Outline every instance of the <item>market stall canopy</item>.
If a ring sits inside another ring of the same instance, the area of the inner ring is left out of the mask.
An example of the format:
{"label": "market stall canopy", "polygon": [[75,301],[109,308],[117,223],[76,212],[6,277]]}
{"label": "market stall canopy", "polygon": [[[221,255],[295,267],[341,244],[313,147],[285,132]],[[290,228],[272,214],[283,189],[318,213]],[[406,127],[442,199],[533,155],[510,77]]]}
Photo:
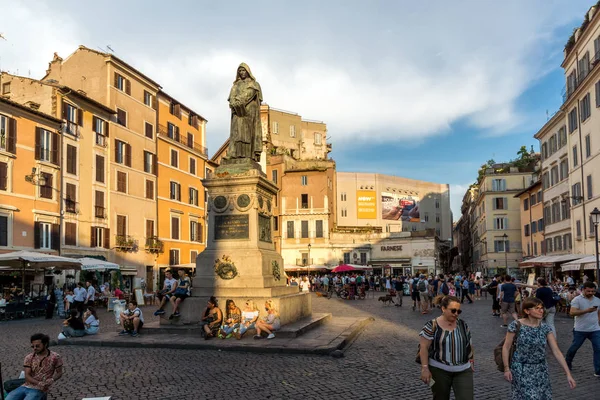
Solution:
{"label": "market stall canopy", "polygon": [[110,270],[119,270],[120,268],[118,264],[110,262],[87,257],[77,259],[81,264],[81,269],[87,271],[97,271],[102,272]]}
{"label": "market stall canopy", "polygon": [[32,269],[54,268],[57,269],[70,269],[79,270],[81,267],[81,263],[75,259],[40,253],[28,251],[17,251],[15,252],[0,254],[0,266],[7,267],[12,267],[16,270],[21,270],[25,268]]}
{"label": "market stall canopy", "polygon": [[332,272],[336,273],[341,272],[349,272],[358,270],[354,267],[350,265],[346,264],[341,264],[343,265],[339,265],[333,269],[332,268]]}
{"label": "market stall canopy", "polygon": [[520,263],[519,264],[520,268],[531,268],[537,266],[552,266],[555,264],[580,259],[583,257],[588,257],[587,255],[575,254],[563,254],[565,255],[545,256],[540,256],[526,260]]}
{"label": "market stall canopy", "polygon": [[563,272],[568,271],[579,271],[582,267],[586,270],[592,270],[596,268],[596,256],[580,256],[580,258],[570,262],[563,264],[561,268]]}

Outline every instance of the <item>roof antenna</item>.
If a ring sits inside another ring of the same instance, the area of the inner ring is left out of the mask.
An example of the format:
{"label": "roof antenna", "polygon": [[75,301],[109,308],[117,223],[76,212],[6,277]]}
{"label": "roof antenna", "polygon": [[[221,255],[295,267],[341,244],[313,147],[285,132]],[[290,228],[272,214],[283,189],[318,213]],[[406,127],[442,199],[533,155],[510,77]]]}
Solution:
{"label": "roof antenna", "polygon": [[115,53],[115,52],[111,47],[110,45],[106,45],[106,47],[110,52]]}

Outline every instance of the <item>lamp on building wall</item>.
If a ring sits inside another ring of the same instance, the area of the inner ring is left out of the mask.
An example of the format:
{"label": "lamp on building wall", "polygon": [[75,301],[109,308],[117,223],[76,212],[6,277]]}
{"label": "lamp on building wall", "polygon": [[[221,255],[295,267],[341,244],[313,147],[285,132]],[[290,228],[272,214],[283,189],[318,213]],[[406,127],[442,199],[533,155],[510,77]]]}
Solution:
{"label": "lamp on building wall", "polygon": [[508,247],[507,238],[508,240],[508,236],[505,232],[502,237],[504,241],[505,262],[505,264],[507,275],[508,273],[508,266],[507,255],[509,250]]}
{"label": "lamp on building wall", "polygon": [[46,184],[46,180],[45,178],[40,171],[39,171],[34,167],[33,166],[31,174],[27,175],[25,175],[25,181],[26,181],[33,184],[34,185],[45,186]]}
{"label": "lamp on building wall", "polygon": [[590,214],[592,222],[594,225],[595,238],[596,262],[596,276],[597,282],[600,282],[600,268],[599,255],[598,232],[598,226],[600,222],[600,211],[596,206]]}

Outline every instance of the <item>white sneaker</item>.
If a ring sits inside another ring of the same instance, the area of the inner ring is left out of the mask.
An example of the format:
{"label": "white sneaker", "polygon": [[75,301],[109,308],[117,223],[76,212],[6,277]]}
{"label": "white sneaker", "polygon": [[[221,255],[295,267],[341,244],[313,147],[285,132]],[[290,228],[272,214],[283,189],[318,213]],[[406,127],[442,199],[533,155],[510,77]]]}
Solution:
{"label": "white sneaker", "polygon": [[275,338],[275,335],[272,333],[268,335],[267,338],[267,339],[271,339]]}

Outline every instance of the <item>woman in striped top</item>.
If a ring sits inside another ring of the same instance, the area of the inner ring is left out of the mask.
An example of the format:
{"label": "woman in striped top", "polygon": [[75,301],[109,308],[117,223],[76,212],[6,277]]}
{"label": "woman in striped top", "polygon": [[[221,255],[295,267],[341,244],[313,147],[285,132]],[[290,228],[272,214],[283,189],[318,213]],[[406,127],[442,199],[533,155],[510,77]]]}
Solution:
{"label": "woman in striped top", "polygon": [[458,318],[461,311],[460,299],[453,296],[438,296],[433,303],[441,305],[442,315],[426,323],[419,335],[420,339],[419,355],[421,366],[421,380],[431,387],[434,400],[449,399],[453,389],[456,400],[470,400],[474,398],[473,381],[473,350],[470,331],[466,323]]}

